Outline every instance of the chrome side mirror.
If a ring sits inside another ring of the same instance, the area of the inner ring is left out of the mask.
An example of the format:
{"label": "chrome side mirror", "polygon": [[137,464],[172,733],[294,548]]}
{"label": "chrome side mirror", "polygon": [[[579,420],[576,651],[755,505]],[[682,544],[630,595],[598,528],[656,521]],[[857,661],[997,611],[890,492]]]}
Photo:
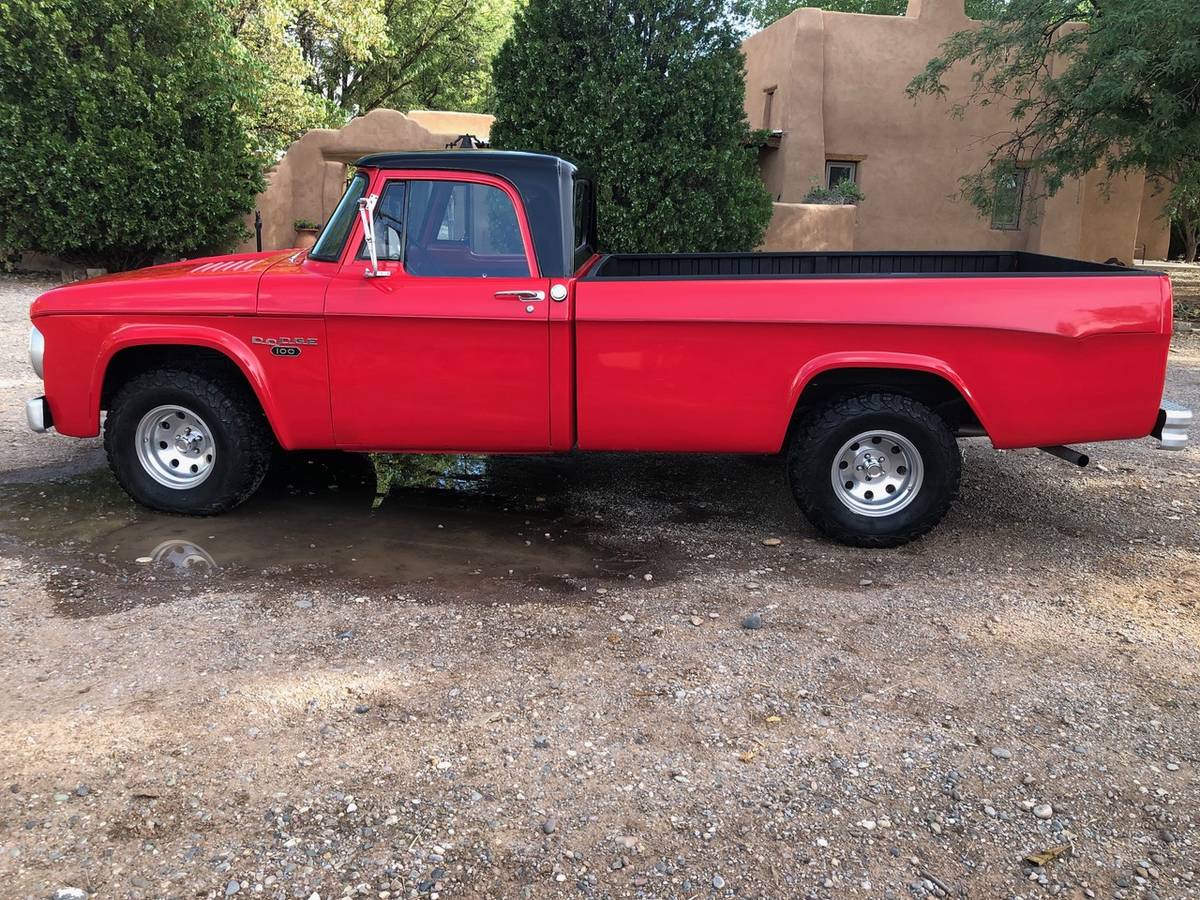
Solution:
{"label": "chrome side mirror", "polygon": [[379,277],[388,277],[393,273],[389,270],[380,270],[378,263],[375,230],[373,216],[373,211],[378,200],[378,195],[371,195],[358,200],[359,215],[371,263],[371,268],[364,271],[364,277],[368,278]]}

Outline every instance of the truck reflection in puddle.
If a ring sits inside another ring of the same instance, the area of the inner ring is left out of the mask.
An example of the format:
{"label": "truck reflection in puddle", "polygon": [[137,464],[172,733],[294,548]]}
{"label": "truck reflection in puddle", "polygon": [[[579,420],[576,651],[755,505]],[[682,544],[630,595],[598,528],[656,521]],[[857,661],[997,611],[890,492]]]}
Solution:
{"label": "truck reflection in puddle", "polygon": [[147,563],[183,574],[209,574],[218,568],[215,559],[203,548],[187,540],[171,539],[162,542],[155,547],[147,557],[141,557],[138,561]]}
{"label": "truck reflection in puddle", "polygon": [[97,592],[107,591],[117,608],[156,600],[136,596],[153,585],[160,594],[177,578],[216,577],[229,584],[263,579],[305,587],[328,581],[330,588],[385,588],[417,583],[435,583],[440,589],[479,588],[480,578],[518,581],[573,590],[599,579],[626,578],[662,550],[636,541],[615,542],[604,523],[577,515],[568,508],[562,459],[510,458],[495,460],[456,456],[369,457],[344,453],[288,458],[257,497],[231,514],[208,519],[163,515],[135,505],[121,492],[106,469],[39,483],[0,485],[0,537],[37,549],[32,556],[69,598],[85,593],[94,607]]}

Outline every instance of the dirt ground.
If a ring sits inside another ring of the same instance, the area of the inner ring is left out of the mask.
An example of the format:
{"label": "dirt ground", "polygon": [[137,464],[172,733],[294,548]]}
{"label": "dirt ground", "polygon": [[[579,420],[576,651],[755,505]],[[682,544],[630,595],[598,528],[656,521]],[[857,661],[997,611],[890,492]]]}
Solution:
{"label": "dirt ground", "polygon": [[[0,750],[0,897],[445,897],[1199,897],[1200,799],[1200,506],[1196,450],[1167,455],[1146,441],[1088,447],[1095,463],[1082,471],[1036,451],[997,454],[983,441],[966,442],[962,498],[936,533],[899,551],[858,551],[819,541],[787,496],[778,460],[608,455],[494,461],[423,457],[375,474],[353,460],[302,459],[283,467],[260,498],[225,518],[192,521],[137,510],[113,485],[95,443],[26,432],[22,401],[40,388],[25,362],[26,306],[45,281],[0,280]],[[1200,335],[1180,334],[1170,356],[1169,394],[1200,409]]]}

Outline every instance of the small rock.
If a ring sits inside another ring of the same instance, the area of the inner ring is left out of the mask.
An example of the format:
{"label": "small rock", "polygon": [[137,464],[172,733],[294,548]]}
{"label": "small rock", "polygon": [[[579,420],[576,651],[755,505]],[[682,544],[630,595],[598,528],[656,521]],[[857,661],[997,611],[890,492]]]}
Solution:
{"label": "small rock", "polygon": [[626,623],[631,623],[635,621],[635,617],[629,612],[626,612],[621,614],[619,618],[620,621]]}
{"label": "small rock", "polygon": [[783,543],[781,539],[776,537],[764,538],[761,542],[764,546],[774,547],[779,546]]}
{"label": "small rock", "polygon": [[715,874],[712,880],[712,885],[714,889],[719,890],[724,889],[726,882],[720,874]]}
{"label": "small rock", "polygon": [[296,600],[294,605],[298,608],[302,609],[306,609],[311,608],[313,604],[311,600],[307,599]]}
{"label": "small rock", "polygon": [[763,624],[763,619],[761,613],[754,612],[744,618],[741,624],[742,628],[748,630],[757,630],[762,628]]}
{"label": "small rock", "polygon": [[533,746],[537,749],[547,749],[550,745],[550,740],[548,736],[535,736],[533,740]]}
{"label": "small rock", "polygon": [[55,890],[51,896],[52,900],[87,900],[88,894],[81,888],[69,887],[61,887]]}
{"label": "small rock", "polygon": [[873,579],[867,578],[863,578],[858,581],[859,586],[865,587],[873,585]]}
{"label": "small rock", "polygon": [[90,787],[85,784],[80,784],[75,790],[75,794],[80,797],[87,797],[90,793]]}
{"label": "small rock", "polygon": [[1052,806],[1046,803],[1034,805],[1032,811],[1035,817],[1042,820],[1048,820],[1053,817],[1054,812]]}
{"label": "small rock", "polygon": [[370,711],[370,706],[366,704],[359,704],[354,707],[354,712],[357,714],[364,714]]}
{"label": "small rock", "polygon": [[236,880],[231,879],[227,884],[224,892],[226,896],[231,896],[238,893],[240,890],[240,883]]}
{"label": "small rock", "polygon": [[643,579],[648,582],[652,581],[653,580],[653,576],[651,573],[647,573],[643,575]]}
{"label": "small rock", "polygon": [[542,828],[543,832],[548,835],[556,833],[557,827],[557,817],[551,816],[543,823]]}
{"label": "small rock", "polygon": [[992,756],[998,759],[1005,760],[1011,759],[1011,751],[1003,747],[997,746],[993,746],[991,749]]}

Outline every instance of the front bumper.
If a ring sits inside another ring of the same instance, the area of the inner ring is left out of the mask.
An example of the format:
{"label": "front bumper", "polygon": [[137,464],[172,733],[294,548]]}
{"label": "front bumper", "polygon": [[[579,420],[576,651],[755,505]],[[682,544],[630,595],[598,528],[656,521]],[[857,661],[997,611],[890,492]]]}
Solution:
{"label": "front bumper", "polygon": [[54,426],[48,402],[44,396],[40,396],[27,401],[26,408],[27,421],[31,430],[38,433],[44,433]]}
{"label": "front bumper", "polygon": [[1160,440],[1160,449],[1181,450],[1187,446],[1189,437],[1188,430],[1192,420],[1192,414],[1191,410],[1177,403],[1164,399],[1154,429],[1150,435]]}

